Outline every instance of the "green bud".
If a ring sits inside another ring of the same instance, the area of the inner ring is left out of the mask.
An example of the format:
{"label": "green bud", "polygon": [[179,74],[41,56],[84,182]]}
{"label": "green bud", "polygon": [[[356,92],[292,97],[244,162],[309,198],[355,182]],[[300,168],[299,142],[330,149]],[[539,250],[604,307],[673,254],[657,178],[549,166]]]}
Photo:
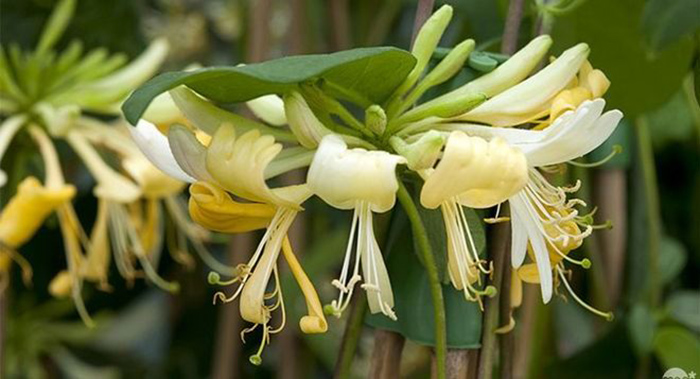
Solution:
{"label": "green bud", "polygon": [[398,118],[396,122],[399,125],[417,121],[429,117],[434,116],[444,118],[448,118],[460,115],[473,109],[488,99],[484,93],[465,93],[458,96],[450,97],[441,97],[441,101],[431,101],[423,104],[410,110]]}
{"label": "green bud", "polygon": [[415,171],[430,168],[434,166],[439,156],[446,139],[442,134],[434,130],[431,130],[419,138],[418,141],[409,144],[400,138],[396,136],[391,137],[389,142],[396,152],[407,159],[407,165],[410,169]]}
{"label": "green bud", "polygon": [[368,128],[373,132],[378,135],[383,134],[386,127],[387,121],[387,117],[385,112],[381,106],[375,104],[367,108],[365,112],[365,123]]}
{"label": "green bud", "polygon": [[447,101],[452,98],[459,97],[471,93],[483,93],[489,98],[494,96],[515,85],[527,77],[537,66],[544,57],[552,43],[551,37],[544,35],[531,40],[531,42],[494,70],[448,93],[438,97],[422,105],[430,108],[434,103],[439,103]]}
{"label": "green bud", "polygon": [[431,87],[442,83],[453,77],[458,72],[461,70],[465,62],[475,47],[475,42],[471,38],[462,42],[452,49],[449,53],[424,79],[419,86]]}
{"label": "green bud", "polygon": [[411,51],[417,61],[413,69],[409,74],[402,85],[397,89],[397,93],[400,95],[406,92],[415,84],[427,65],[433,52],[436,48],[452,17],[453,11],[452,7],[448,5],[444,5],[434,13],[423,25],[417,35]]}
{"label": "green bud", "polygon": [[284,96],[284,107],[287,120],[290,128],[302,146],[311,149],[316,148],[324,136],[331,133],[319,120],[315,115],[303,97],[299,92],[293,91]]}

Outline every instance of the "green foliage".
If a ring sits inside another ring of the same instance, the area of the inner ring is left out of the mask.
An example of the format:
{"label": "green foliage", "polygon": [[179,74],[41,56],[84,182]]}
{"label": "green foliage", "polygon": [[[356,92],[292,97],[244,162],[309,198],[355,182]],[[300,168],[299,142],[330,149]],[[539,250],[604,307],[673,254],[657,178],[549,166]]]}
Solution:
{"label": "green foliage", "polygon": [[687,253],[683,245],[673,238],[666,236],[662,236],[659,248],[659,271],[661,278],[662,285],[668,284],[679,275],[683,268],[685,267],[687,259]]}
{"label": "green foliage", "polygon": [[665,48],[663,52],[654,53],[644,48],[641,19],[644,8],[644,0],[622,0],[618,1],[600,0],[589,0],[574,11],[557,19],[553,32],[556,50],[560,51],[567,47],[579,42],[584,41],[591,46],[592,52],[590,59],[594,66],[603,70],[613,84],[606,96],[611,107],[618,107],[624,111],[627,116],[634,116],[663,104],[671,95],[677,91],[690,65],[694,45],[691,39],[683,38]]}
{"label": "green foliage", "polygon": [[653,349],[654,338],[657,326],[656,321],[650,309],[642,304],[637,304],[633,306],[629,315],[627,324],[629,331],[631,342],[634,349],[638,356],[642,357],[650,353]]}
{"label": "green foliage", "polygon": [[688,372],[693,371],[700,372],[700,341],[696,335],[684,328],[673,326],[668,326],[660,329],[654,340],[654,350],[657,356],[665,368],[679,367]]}
{"label": "green foliage", "polygon": [[669,316],[692,330],[700,333],[700,292],[696,291],[684,290],[672,294],[666,304],[666,308]]}
{"label": "green foliage", "polygon": [[245,101],[267,94],[282,94],[296,87],[300,83],[321,81],[332,94],[361,103],[382,104],[408,74],[415,64],[415,58],[408,52],[390,47],[379,47],[375,48],[361,48],[330,54],[309,55],[288,57],[267,61],[263,63],[231,67],[215,67],[196,70],[165,73],[151,80],[135,91],[123,105],[124,116],[134,125],[153,99],[158,95],[180,85],[186,85],[201,95],[215,102],[226,103],[236,103]]}
{"label": "green foliage", "polygon": [[642,23],[647,43],[655,51],[661,51],[682,38],[699,30],[700,26],[700,3],[696,0],[651,0],[645,5]]}
{"label": "green foliage", "polygon": [[[393,289],[395,302],[395,310],[398,320],[394,321],[380,314],[367,316],[367,322],[373,327],[395,331],[409,339],[423,345],[434,346],[434,319],[427,273],[417,256],[409,224],[405,220],[396,222],[395,230],[390,233],[386,262]],[[447,346],[451,348],[479,348],[481,339],[482,315],[477,304],[465,300],[462,292],[448,284],[442,286],[445,303],[445,310],[447,322]],[[447,252],[434,245],[433,249],[436,257]],[[431,242],[436,234],[431,233]],[[398,209],[396,213],[403,214]]]}

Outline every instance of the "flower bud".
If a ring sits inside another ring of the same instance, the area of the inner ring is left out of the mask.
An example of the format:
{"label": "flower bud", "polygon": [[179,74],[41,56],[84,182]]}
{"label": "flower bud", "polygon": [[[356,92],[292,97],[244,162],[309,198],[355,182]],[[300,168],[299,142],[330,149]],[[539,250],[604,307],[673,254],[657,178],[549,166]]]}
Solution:
{"label": "flower bud", "polygon": [[268,124],[275,126],[282,126],[288,123],[285,114],[284,103],[280,97],[276,95],[265,95],[246,102],[246,104],[255,115],[256,116]]}
{"label": "flower bud", "polygon": [[407,165],[410,169],[415,171],[432,168],[439,157],[443,146],[445,142],[445,137],[440,133],[434,130],[431,130],[420,137],[418,141],[408,144],[400,138],[395,136],[389,140],[390,144],[397,152],[407,160]]}
{"label": "flower bud", "polygon": [[312,149],[317,147],[323,136],[331,133],[318,119],[308,105],[302,95],[299,92],[293,91],[284,96],[284,107],[290,128],[302,146]]}
{"label": "flower bud", "polygon": [[491,72],[480,77],[450,92],[423,104],[419,108],[431,108],[437,104],[448,102],[458,103],[461,98],[479,93],[483,93],[487,97],[492,97],[509,88],[515,85],[528,76],[545,55],[552,43],[551,37],[544,35],[536,38],[506,61]]}
{"label": "flower bud", "polygon": [[463,68],[465,62],[473,50],[474,50],[475,44],[474,40],[468,39],[455,46],[448,54],[424,79],[419,86],[431,87],[443,83],[452,77]]}
{"label": "flower bud", "polygon": [[427,65],[431,57],[452,17],[453,11],[452,7],[448,5],[444,5],[434,13],[423,25],[416,36],[411,52],[416,58],[416,64],[403,83],[397,90],[397,94],[402,94],[409,90],[415,84]]}
{"label": "flower bud", "polygon": [[490,99],[473,110],[457,117],[456,120],[481,122],[495,126],[511,126],[531,121],[546,115],[554,97],[569,85],[585,61],[590,51],[588,45],[582,43],[567,50],[557,59],[542,70],[519,84]]}
{"label": "flower bud", "polygon": [[375,104],[366,109],[365,114],[365,122],[367,127],[377,135],[382,135],[385,130],[387,122],[387,117],[385,111],[380,106]]}

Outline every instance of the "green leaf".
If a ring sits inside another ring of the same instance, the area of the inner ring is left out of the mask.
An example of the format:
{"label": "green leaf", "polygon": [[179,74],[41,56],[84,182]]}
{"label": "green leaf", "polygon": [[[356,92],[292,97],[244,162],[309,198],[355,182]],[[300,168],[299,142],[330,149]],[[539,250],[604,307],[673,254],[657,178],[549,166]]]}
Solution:
{"label": "green leaf", "polygon": [[661,280],[663,284],[667,284],[677,277],[686,264],[687,258],[687,254],[683,245],[679,241],[667,236],[662,236],[659,251],[659,272],[661,276]]}
{"label": "green leaf", "polygon": [[47,52],[60,38],[74,15],[76,0],[61,0],[54,10],[42,33],[37,49],[37,54],[42,54]]}
{"label": "green leaf", "polygon": [[[386,262],[393,290],[395,303],[394,309],[398,319],[393,321],[381,314],[369,315],[366,320],[368,324],[376,328],[392,330],[419,344],[434,346],[434,322],[432,302],[427,273],[419,261],[416,254],[412,252],[414,248],[409,222],[402,222],[400,231],[390,240],[388,248],[389,255]],[[447,324],[447,344],[449,348],[476,348],[480,346],[482,322],[482,314],[477,304],[465,300],[461,291],[457,291],[450,285],[443,285],[443,291]],[[405,218],[402,210],[394,210]]]}
{"label": "green leaf", "polygon": [[665,368],[680,368],[687,372],[693,371],[700,372],[700,340],[691,332],[684,328],[675,326],[668,326],[660,329],[654,341],[654,350],[657,356]]}
{"label": "green leaf", "polygon": [[641,357],[645,356],[653,350],[654,337],[657,326],[656,321],[648,307],[639,303],[634,305],[629,315],[627,326],[632,344],[637,355]]}
{"label": "green leaf", "polygon": [[666,306],[668,313],[672,318],[697,332],[700,332],[700,292],[684,290],[672,294],[666,304]]}
{"label": "green leaf", "polygon": [[641,22],[645,0],[588,0],[574,11],[558,19],[552,32],[555,43],[555,50],[560,51],[579,42],[587,42],[591,48],[590,59],[594,67],[599,68],[605,72],[612,84],[605,97],[609,100],[610,107],[618,107],[629,116],[634,116],[663,104],[679,87],[691,64],[694,44],[691,38],[682,38],[662,52],[656,53],[645,48]]}
{"label": "green leaf", "polygon": [[689,99],[682,87],[671,99],[662,106],[655,110],[648,113],[648,121],[653,143],[655,149],[662,148],[672,143],[681,143],[689,140],[694,137],[695,127],[691,108],[696,104],[689,104]]}
{"label": "green leaf", "polygon": [[303,82],[322,80],[331,93],[343,98],[360,98],[369,103],[382,104],[409,73],[415,64],[415,59],[409,52],[391,47],[378,47],[374,48],[361,48],[329,54],[307,55],[287,57],[256,64],[232,67],[215,67],[196,70],[164,73],[152,79],[139,88],[127,99],[122,108],[127,118],[132,124],[136,123],[151,101],[158,95],[180,85],[186,85],[201,95],[215,102],[224,103],[236,103],[245,101],[267,94],[283,94]]}
{"label": "green leaf", "polygon": [[652,0],[647,2],[644,10],[643,27],[650,47],[656,51],[662,50],[679,39],[695,32],[700,28],[700,3],[696,0]]}

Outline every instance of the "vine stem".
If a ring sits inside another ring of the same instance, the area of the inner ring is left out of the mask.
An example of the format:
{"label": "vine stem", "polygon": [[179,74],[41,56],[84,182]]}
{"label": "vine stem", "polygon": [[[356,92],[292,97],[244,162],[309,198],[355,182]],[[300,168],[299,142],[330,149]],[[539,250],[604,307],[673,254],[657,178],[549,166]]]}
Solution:
{"label": "vine stem", "polygon": [[399,186],[397,194],[398,199],[406,213],[411,224],[413,236],[427,273],[433,306],[435,333],[435,351],[437,370],[437,379],[444,379],[445,375],[447,344],[446,319],[443,294],[436,264],[426,229],[421,219],[416,205],[412,199],[408,191],[403,182],[400,179],[398,182]]}
{"label": "vine stem", "polygon": [[343,336],[334,375],[334,379],[347,379],[351,377],[352,369],[352,365],[357,347],[362,333],[363,324],[367,308],[366,296],[364,291],[359,291],[355,296],[353,300]]}

